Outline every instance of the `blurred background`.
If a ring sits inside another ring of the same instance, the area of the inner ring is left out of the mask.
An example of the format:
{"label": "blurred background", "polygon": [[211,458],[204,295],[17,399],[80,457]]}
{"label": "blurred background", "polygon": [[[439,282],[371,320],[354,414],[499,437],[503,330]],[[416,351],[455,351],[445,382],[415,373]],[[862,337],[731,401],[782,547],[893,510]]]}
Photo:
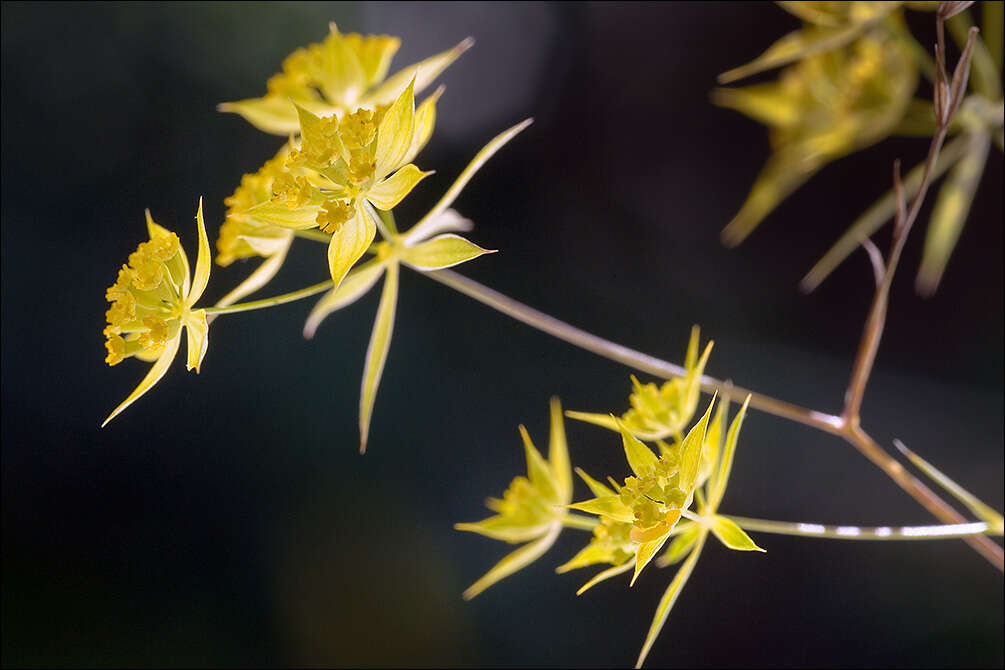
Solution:
{"label": "blurred background", "polygon": [[[454,206],[477,224],[470,238],[501,253],[464,265],[462,273],[578,326],[661,357],[680,362],[692,323],[716,341],[708,372],[822,411],[838,412],[874,281],[865,254],[856,254],[810,297],[796,283],[850,222],[889,187],[892,160],[921,161],[927,140],[892,139],[827,167],[772,214],[743,246],[729,251],[717,240],[770,151],[763,126],[708,102],[716,74],[750,59],[798,23],[772,4],[52,4],[2,4],[2,652],[4,665],[607,666],[633,663],[670,572],[652,569],[630,590],[621,578],[575,597],[591,570],[553,574],[589,537],[569,530],[543,559],[466,604],[460,593],[512,548],[451,527],[489,515],[482,504],[525,470],[517,424],[547,442],[547,397],[559,394],[567,408],[619,412],[627,408],[629,370],[549,338],[411,272],[402,276],[398,316],[366,455],[358,455],[358,386],[379,292],[328,318],[313,341],[300,336],[311,301],[218,320],[198,378],[178,362],[156,389],[102,430],[97,425],[144,375],[144,363],[103,364],[104,289],[145,234],[144,207],[194,250],[196,199],[204,195],[211,238],[242,172],[253,172],[281,143],[214,105],[260,94],[288,52],[324,37],[331,19],[344,30],[402,36],[393,71],[473,36],[478,44],[445,72],[435,135],[417,163],[435,171],[398,209],[403,228],[433,203],[485,141],[528,115],[537,121],[486,165]],[[651,666],[1002,666],[1003,576],[961,542],[855,543],[760,536],[765,555],[735,554],[711,543],[650,656]],[[995,151],[940,292],[925,301],[912,292],[924,228],[908,244],[863,422],[884,446],[898,437],[998,510],[1003,508],[1003,212],[1001,155]],[[755,412],[746,421],[724,513],[820,523],[925,524],[932,518],[849,446],[831,437]],[[594,474],[627,474],[617,437],[604,430],[568,422],[573,462]],[[295,289],[326,278],[322,247],[303,240],[264,295]],[[215,301],[251,271],[255,262],[215,269],[206,297]],[[922,35],[933,33],[928,14],[914,16]]]}

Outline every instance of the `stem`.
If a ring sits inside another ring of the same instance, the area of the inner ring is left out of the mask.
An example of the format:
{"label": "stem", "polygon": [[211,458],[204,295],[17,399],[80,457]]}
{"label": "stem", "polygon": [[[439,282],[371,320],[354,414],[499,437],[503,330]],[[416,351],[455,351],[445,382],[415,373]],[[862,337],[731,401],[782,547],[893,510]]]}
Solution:
{"label": "stem", "polygon": [[[683,367],[596,336],[517,301],[451,270],[441,270],[421,273],[504,314],[564,341],[639,371],[665,379],[684,376],[687,372]],[[771,414],[816,428],[832,434],[840,434],[842,422],[839,417],[815,411],[742,388],[706,375],[701,377],[701,389],[707,393],[718,392],[736,397],[751,395],[750,406]]]}
{"label": "stem", "polygon": [[574,513],[569,513],[563,518],[562,523],[565,527],[583,530],[592,531],[599,523],[596,518]]}
{"label": "stem", "polygon": [[[702,389],[707,392],[719,391],[737,396],[751,395],[750,406],[770,414],[797,422],[840,437],[852,445],[879,467],[904,490],[939,519],[952,525],[966,520],[935,493],[907,471],[858,426],[846,422],[840,417],[801,407],[738,387],[707,376],[702,376]],[[598,337],[521,303],[479,283],[449,270],[440,270],[423,274],[513,318],[564,341],[632,368],[665,379],[681,376],[685,372],[682,367]],[[1000,570],[1005,570],[1002,548],[985,536],[970,536],[963,539]]]}
{"label": "stem", "polygon": [[294,230],[294,235],[306,239],[314,241],[322,242],[326,244],[330,243],[331,236],[318,230],[312,229],[304,229],[302,230]]}
{"label": "stem", "polygon": [[945,525],[897,527],[874,527],[842,526],[776,521],[724,515],[745,530],[775,534],[848,540],[921,540],[954,539],[980,535],[992,531],[986,522],[979,522]]}
{"label": "stem", "polygon": [[315,295],[331,289],[333,283],[331,279],[323,282],[292,292],[269,298],[222,307],[209,307],[204,310],[207,315],[218,315],[251,311],[266,308],[291,302]]}

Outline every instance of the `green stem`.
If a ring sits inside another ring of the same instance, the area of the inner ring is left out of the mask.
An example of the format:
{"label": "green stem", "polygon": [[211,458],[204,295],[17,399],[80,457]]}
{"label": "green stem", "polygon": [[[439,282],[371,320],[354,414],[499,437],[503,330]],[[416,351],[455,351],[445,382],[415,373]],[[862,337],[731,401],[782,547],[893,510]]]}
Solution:
{"label": "green stem", "polygon": [[318,294],[331,289],[333,285],[332,280],[328,280],[293,292],[259,300],[222,307],[209,307],[204,310],[207,315],[217,315],[235,313],[257,310],[292,302]]}
{"label": "green stem", "polygon": [[923,540],[954,539],[976,535],[997,534],[986,522],[979,522],[929,526],[885,527],[838,526],[817,524],[776,521],[724,515],[745,530],[775,534],[848,540]]}
{"label": "green stem", "polygon": [[565,527],[583,530],[592,531],[599,523],[596,518],[586,516],[574,513],[569,513],[563,518],[562,522]]}

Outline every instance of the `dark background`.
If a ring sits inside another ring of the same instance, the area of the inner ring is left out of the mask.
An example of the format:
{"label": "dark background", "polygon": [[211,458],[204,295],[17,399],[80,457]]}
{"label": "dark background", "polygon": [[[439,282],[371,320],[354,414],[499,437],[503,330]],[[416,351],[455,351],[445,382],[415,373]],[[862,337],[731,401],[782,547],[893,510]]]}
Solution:
{"label": "dark background", "polygon": [[[334,18],[345,31],[386,32],[404,38],[394,70],[474,35],[478,44],[446,72],[436,133],[417,163],[438,170],[399,208],[402,225],[424,213],[485,140],[528,115],[537,121],[487,165],[455,204],[478,225],[471,238],[502,253],[465,265],[461,272],[561,318],[644,351],[679,362],[692,322],[717,341],[709,372],[810,407],[837,412],[871,292],[872,277],[864,254],[856,254],[813,296],[800,295],[796,282],[856,215],[889,188],[892,159],[913,165],[924,157],[925,140],[890,140],[830,166],[784,204],[736,251],[720,246],[717,234],[737,209],[769,149],[763,127],[707,101],[717,73],[748,60],[797,23],[774,5],[385,4],[2,5],[2,258],[3,660],[4,665],[625,665],[633,662],[670,573],[651,568],[630,591],[622,578],[577,599],[573,592],[593,573],[552,574],[587,538],[569,530],[543,559],[466,604],[459,594],[511,547],[452,529],[453,522],[484,517],[483,498],[498,495],[525,466],[516,426],[523,421],[541,445],[547,438],[547,398],[557,393],[568,408],[623,411],[629,389],[628,370],[531,330],[414,273],[404,272],[394,339],[376,406],[369,453],[357,454],[357,391],[378,291],[329,319],[312,342],[300,336],[309,301],[217,321],[201,375],[186,374],[180,360],[158,387],[103,430],[97,425],[145,374],[142,363],[103,364],[103,291],[145,232],[146,206],[194,252],[193,212],[203,194],[212,238],[240,174],[254,171],[282,141],[213,108],[220,101],[256,96],[292,49],[321,39]],[[651,666],[1002,666],[1002,575],[961,542],[849,543],[760,535],[766,555],[736,554],[711,543],[649,658]],[[909,243],[864,414],[865,424],[885,446],[897,436],[997,509],[1002,509],[1002,159],[994,148],[984,181],[939,295],[923,301],[911,291],[924,229]],[[929,515],[842,441],[756,412],[746,421],[725,512],[787,520],[870,524],[929,524]],[[573,461],[595,475],[626,473],[617,438],[604,430],[568,423]],[[300,241],[267,295],[325,279],[322,247]],[[215,301],[251,270],[239,265],[214,271],[207,297]],[[911,19],[930,40],[931,14]]]}

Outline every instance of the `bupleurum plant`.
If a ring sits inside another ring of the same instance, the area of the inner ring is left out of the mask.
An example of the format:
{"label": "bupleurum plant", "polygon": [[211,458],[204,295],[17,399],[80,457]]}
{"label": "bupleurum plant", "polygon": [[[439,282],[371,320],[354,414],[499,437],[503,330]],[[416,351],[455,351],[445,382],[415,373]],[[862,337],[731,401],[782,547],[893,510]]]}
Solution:
{"label": "bupleurum plant", "polygon": [[[627,572],[633,587],[647,567],[680,564],[661,597],[636,663],[641,667],[694,569],[709,535],[735,551],[764,552],[749,532],[853,540],[963,539],[1001,572],[1003,548],[987,537],[1003,535],[1003,517],[905,446],[894,443],[909,462],[970,512],[970,521],[872,439],[859,421],[862,401],[882,335],[891,285],[907,239],[932,181],[948,171],[931,218],[917,282],[920,292],[933,292],[943,274],[993,144],[1002,150],[1002,4],[984,3],[983,40],[969,15],[970,2],[778,2],[806,24],[770,47],[761,57],[720,77],[722,83],[781,67],[778,81],[715,91],[714,100],[769,125],[773,152],[737,216],[723,231],[728,244],[741,242],[779,202],[828,163],[897,133],[931,137],[927,159],[904,178],[895,164],[892,191],[859,219],[803,282],[812,289],[857,246],[864,246],[874,266],[876,289],[840,414],[830,415],[743,389],[703,374],[713,345],[701,346],[699,328],[693,328],[682,367],[615,344],[546,315],[447,269],[490,253],[462,236],[473,224],[450,207],[481,165],[531,123],[523,120],[490,140],[425,216],[401,232],[393,211],[428,174],[414,163],[433,134],[442,87],[417,103],[415,98],[473,43],[471,39],[387,77],[399,38],[341,33],[333,23],[324,40],[290,54],[261,97],[220,104],[263,131],[287,138],[269,161],[242,179],[230,198],[215,242],[219,266],[260,257],[259,266],[213,306],[197,306],[209,282],[212,257],[200,199],[197,212],[198,252],[193,270],[177,236],[145,216],[150,240],[140,243],[107,292],[106,362],[114,366],[131,357],[153,364],[137,388],[105,419],[103,426],[137,400],[165,375],[186,337],[187,369],[198,371],[207,351],[209,326],[215,318],[322,295],[308,316],[302,334],[313,338],[325,319],[384,280],[361,382],[359,414],[360,450],[366,450],[375,401],[394,326],[400,269],[403,265],[542,331],[663,381],[661,385],[632,376],[628,407],[620,412],[562,411],[560,400],[552,398],[547,459],[520,426],[528,474],[515,477],[501,497],[486,501],[493,516],[455,527],[517,546],[462,594],[469,600],[546,554],[565,528],[590,532],[584,546],[555,569],[559,572],[601,567],[576,593]],[[856,448],[942,522],[938,526],[834,526],[748,518],[720,512],[747,409],[759,410],[835,435]],[[599,481],[573,465],[564,426],[566,416],[618,433],[626,465]],[[296,239],[325,243],[328,280],[290,293],[242,303],[277,275]],[[914,39],[904,19],[905,10],[934,11],[938,40],[933,57]],[[885,256],[868,237],[892,218],[892,244]],[[962,52],[950,75],[944,34],[947,28]],[[931,103],[915,97],[920,76],[928,78],[935,92]],[[592,497],[576,495],[573,472],[582,480]],[[730,419],[731,400],[743,402]]]}

